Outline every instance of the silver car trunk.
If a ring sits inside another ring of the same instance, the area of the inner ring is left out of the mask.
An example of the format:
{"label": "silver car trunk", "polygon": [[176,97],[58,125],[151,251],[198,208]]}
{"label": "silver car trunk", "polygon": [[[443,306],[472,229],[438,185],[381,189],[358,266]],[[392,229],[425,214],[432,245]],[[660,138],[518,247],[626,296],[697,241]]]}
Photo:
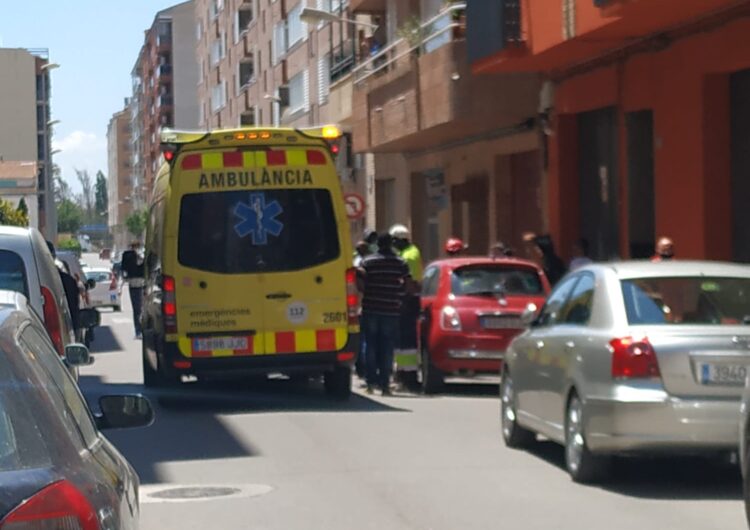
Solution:
{"label": "silver car trunk", "polygon": [[697,397],[740,397],[747,373],[750,368],[750,326],[692,325],[670,325],[668,326],[635,326],[631,328],[634,337],[646,336],[656,352],[662,379],[666,390],[673,396],[684,398]]}

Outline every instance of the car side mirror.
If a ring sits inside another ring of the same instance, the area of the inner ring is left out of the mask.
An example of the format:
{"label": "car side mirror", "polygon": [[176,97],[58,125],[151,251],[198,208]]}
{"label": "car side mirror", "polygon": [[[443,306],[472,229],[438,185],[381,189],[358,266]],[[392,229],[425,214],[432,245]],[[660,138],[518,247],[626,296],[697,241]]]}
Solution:
{"label": "car side mirror", "polygon": [[73,367],[88,366],[94,364],[94,359],[85,345],[81,344],[70,344],[65,347],[65,360],[68,365]]}
{"label": "car side mirror", "polygon": [[79,320],[81,328],[91,328],[99,326],[101,321],[101,316],[98,310],[94,308],[84,308],[79,310]]}
{"label": "car side mirror", "polygon": [[86,285],[87,290],[91,290],[95,288],[96,286],[96,282],[93,278],[87,280],[85,285]]}
{"label": "car side mirror", "polygon": [[538,307],[533,303],[529,303],[522,313],[521,318],[522,323],[526,327],[531,327],[537,318],[538,312]]}
{"label": "car side mirror", "polygon": [[118,429],[144,427],[151,425],[154,420],[154,411],[148,399],[140,395],[106,395],[99,398],[99,405],[101,413],[95,416],[97,427],[102,430],[107,429]]}

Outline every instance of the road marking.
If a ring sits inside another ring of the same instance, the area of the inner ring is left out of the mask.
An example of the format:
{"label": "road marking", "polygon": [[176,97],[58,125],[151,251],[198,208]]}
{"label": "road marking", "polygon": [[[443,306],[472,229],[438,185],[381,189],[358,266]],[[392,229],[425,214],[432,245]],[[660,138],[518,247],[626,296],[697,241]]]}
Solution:
{"label": "road marking", "polygon": [[271,492],[274,488],[265,484],[215,485],[156,484],[155,484],[153,485],[141,485],[139,499],[141,504],[156,503],[177,503],[209,501],[254,497],[261,496]]}

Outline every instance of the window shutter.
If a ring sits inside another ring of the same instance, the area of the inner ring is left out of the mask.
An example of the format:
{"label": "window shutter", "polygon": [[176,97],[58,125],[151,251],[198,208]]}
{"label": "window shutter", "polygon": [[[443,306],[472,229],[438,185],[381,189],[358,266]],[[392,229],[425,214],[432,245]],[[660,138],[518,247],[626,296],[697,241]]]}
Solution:
{"label": "window shutter", "polygon": [[330,90],[330,54],[327,54],[319,58],[318,63],[318,104],[322,105],[327,104]]}
{"label": "window shutter", "polygon": [[310,95],[309,74],[309,70],[305,69],[303,72],[303,92],[304,110],[309,112],[310,108]]}

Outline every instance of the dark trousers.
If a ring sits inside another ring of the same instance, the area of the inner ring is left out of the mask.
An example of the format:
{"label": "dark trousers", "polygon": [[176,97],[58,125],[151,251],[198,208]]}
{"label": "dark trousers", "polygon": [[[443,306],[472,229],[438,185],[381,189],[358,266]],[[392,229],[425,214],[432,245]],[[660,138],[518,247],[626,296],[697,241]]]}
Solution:
{"label": "dark trousers", "polygon": [[393,362],[393,353],[399,339],[400,317],[396,316],[372,314],[364,314],[362,322],[365,336],[366,346],[367,379],[368,385],[377,386],[383,389],[389,388]]}
{"label": "dark trousers", "polygon": [[141,325],[141,319],[143,296],[143,287],[134,287],[130,286],[129,291],[133,313],[134,326],[136,334],[141,334],[142,330]]}
{"label": "dark trousers", "polygon": [[416,350],[418,345],[417,334],[417,325],[421,309],[421,302],[419,296],[407,295],[404,299],[401,316],[400,331],[400,339],[397,347],[404,350]]}

